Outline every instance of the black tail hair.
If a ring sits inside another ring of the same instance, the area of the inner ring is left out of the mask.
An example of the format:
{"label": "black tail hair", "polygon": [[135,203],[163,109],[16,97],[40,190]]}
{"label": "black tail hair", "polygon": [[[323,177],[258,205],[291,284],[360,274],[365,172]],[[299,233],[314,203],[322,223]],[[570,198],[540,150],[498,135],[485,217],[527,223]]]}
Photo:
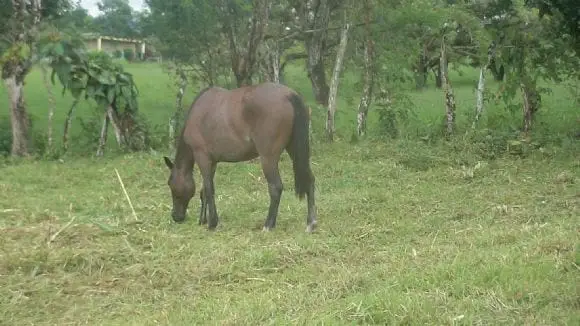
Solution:
{"label": "black tail hair", "polygon": [[294,93],[288,96],[288,98],[292,105],[294,110],[294,116],[291,145],[291,150],[293,154],[293,164],[295,187],[295,193],[299,199],[303,199],[310,189],[311,186],[314,181],[310,168],[310,155],[309,132],[309,115],[305,104],[298,94]]}

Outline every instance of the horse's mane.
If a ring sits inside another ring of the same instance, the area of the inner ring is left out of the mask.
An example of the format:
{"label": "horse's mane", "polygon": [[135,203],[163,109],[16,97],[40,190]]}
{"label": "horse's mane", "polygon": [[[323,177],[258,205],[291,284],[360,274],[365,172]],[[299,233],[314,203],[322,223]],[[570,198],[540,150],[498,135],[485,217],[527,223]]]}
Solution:
{"label": "horse's mane", "polygon": [[[190,153],[191,151],[185,143],[183,137],[185,129],[185,125],[184,124],[177,140],[176,156],[175,161],[179,161],[178,160],[182,154],[183,155],[186,153]],[[189,115],[195,104],[202,95],[210,89],[212,88],[212,86],[208,86],[201,90],[198,94],[194,99],[190,107],[187,111],[185,115],[185,119],[183,120],[186,120]]]}

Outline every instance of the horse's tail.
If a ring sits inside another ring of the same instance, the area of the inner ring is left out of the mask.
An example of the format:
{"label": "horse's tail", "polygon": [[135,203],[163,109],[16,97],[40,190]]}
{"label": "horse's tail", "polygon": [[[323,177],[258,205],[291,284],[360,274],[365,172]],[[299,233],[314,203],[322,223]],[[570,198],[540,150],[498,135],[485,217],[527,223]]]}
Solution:
{"label": "horse's tail", "polygon": [[295,186],[295,193],[299,199],[303,199],[314,182],[314,177],[311,172],[310,165],[309,123],[310,125],[309,113],[302,99],[296,93],[292,93],[289,98],[294,110],[294,117],[291,143],[290,145],[292,154]]}

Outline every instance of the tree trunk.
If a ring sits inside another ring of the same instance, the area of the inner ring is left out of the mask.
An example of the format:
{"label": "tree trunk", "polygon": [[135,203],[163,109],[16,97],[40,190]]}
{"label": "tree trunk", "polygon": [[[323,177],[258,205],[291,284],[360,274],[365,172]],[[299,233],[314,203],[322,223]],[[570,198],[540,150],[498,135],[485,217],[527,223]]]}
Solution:
{"label": "tree trunk", "polygon": [[120,148],[123,148],[126,143],[125,139],[124,134],[120,126],[119,119],[115,111],[112,106],[109,106],[106,111],[106,115],[107,114],[115,135],[116,140]]}
{"label": "tree trunk", "polygon": [[436,88],[442,89],[441,73],[440,64],[437,64],[433,70],[435,79],[435,82]]}
{"label": "tree trunk", "polygon": [[526,135],[531,131],[534,117],[535,114],[539,108],[541,103],[541,99],[540,95],[537,90],[535,83],[527,81],[521,82],[521,88],[523,100],[523,125],[522,130]]}
{"label": "tree trunk", "polygon": [[484,108],[484,102],[485,80],[485,73],[488,68],[493,65],[493,61],[495,56],[495,50],[496,48],[495,43],[491,43],[488,53],[487,63],[480,68],[479,81],[478,80],[477,94],[476,109],[474,121],[472,125],[472,129],[475,129],[476,125],[480,118],[483,112]]}
{"label": "tree trunk", "polygon": [[175,135],[175,131],[177,128],[177,117],[175,112],[170,118],[169,121],[168,126],[169,142],[169,146],[170,150],[174,151],[176,148],[176,141],[177,139]]}
{"label": "tree trunk", "polygon": [[49,81],[48,77],[48,73],[46,67],[42,64],[40,64],[41,72],[42,72],[43,82],[47,91],[48,95],[48,109],[47,132],[47,146],[50,151],[53,146],[53,116],[56,109],[56,102],[54,94],[52,90],[52,86]]}
{"label": "tree trunk", "polygon": [[478,84],[477,89],[476,108],[475,117],[472,125],[472,129],[475,129],[476,125],[478,122],[482,114],[484,107],[484,101],[485,79],[485,67],[481,67],[480,70]]}
{"label": "tree trunk", "polygon": [[417,61],[415,76],[416,84],[416,89],[419,90],[425,88],[427,84],[428,74],[430,68],[427,45],[426,42],[423,46],[422,52],[419,57]]}
{"label": "tree trunk", "polygon": [[100,134],[99,142],[97,151],[96,156],[101,157],[99,156],[103,156],[104,152],[104,148],[106,144],[108,133],[109,118],[109,114],[107,110],[104,115],[104,118]]}
{"label": "tree trunk", "polygon": [[265,59],[264,61],[266,77],[265,80],[276,83],[280,83],[280,74],[281,70],[280,59],[280,52],[279,47],[276,41],[270,41],[265,44],[265,56],[264,54]]}
{"label": "tree trunk", "polygon": [[451,135],[453,133],[455,117],[455,109],[456,105],[452,87],[448,75],[448,68],[447,55],[446,50],[445,37],[443,37],[441,44],[440,61],[442,84],[445,96],[446,118],[446,131],[447,135]]}
{"label": "tree trunk", "polygon": [[68,150],[68,145],[69,133],[72,122],[72,118],[74,111],[76,107],[79,102],[79,99],[75,99],[68,112],[65,121],[63,133],[63,147],[65,151]]}
{"label": "tree trunk", "polygon": [[270,62],[272,73],[272,82],[276,83],[280,83],[280,54],[279,49],[277,43],[270,54]]}
{"label": "tree trunk", "polygon": [[176,130],[178,130],[181,121],[179,121],[182,114],[184,92],[187,85],[187,78],[183,70],[178,68],[178,73],[179,79],[178,83],[179,87],[176,96],[176,108],[174,113],[170,119],[169,124],[169,148],[173,151],[176,147],[176,143],[177,139],[176,134]]}
{"label": "tree trunk", "polygon": [[325,46],[327,34],[327,30],[330,18],[330,10],[328,0],[306,0],[306,9],[304,13],[304,29],[314,31],[305,35],[305,45],[307,52],[307,66],[308,76],[311,81],[313,92],[317,103],[325,107],[328,107],[329,91],[329,87],[326,80],[324,57]]}
{"label": "tree trunk", "polygon": [[505,70],[503,64],[500,64],[498,69],[497,63],[496,65],[495,54],[492,58],[488,67],[492,73],[493,76],[495,81],[503,81],[505,73]]}
{"label": "tree trunk", "polygon": [[17,75],[13,75],[3,80],[7,89],[10,101],[11,124],[12,128],[12,143],[11,154],[14,156],[29,156],[29,120],[24,101],[23,86],[23,82],[21,78],[17,78]]}
{"label": "tree trunk", "polygon": [[415,74],[416,90],[420,90],[426,87],[427,82],[428,72],[427,64],[425,56],[421,54],[417,62]]}
{"label": "tree trunk", "polygon": [[363,88],[358,108],[357,121],[357,136],[363,136],[366,131],[366,123],[369,107],[372,100],[372,94],[374,82],[374,44],[372,36],[371,22],[372,14],[372,8],[369,0],[365,0],[363,4],[365,12],[365,20],[366,36],[363,56],[364,64]]}
{"label": "tree trunk", "polygon": [[269,16],[270,0],[259,0],[253,1],[253,12],[249,32],[249,37],[247,42],[241,42],[237,39],[240,32],[236,28],[232,21],[239,18],[234,17],[230,9],[232,5],[227,1],[222,0],[221,4],[224,15],[222,19],[225,31],[229,41],[231,54],[232,70],[235,76],[238,87],[240,87],[252,84],[252,77],[256,68],[258,49],[263,39],[264,32]]}
{"label": "tree trunk", "polygon": [[13,136],[11,154],[14,156],[29,156],[29,127],[30,123],[26,110],[23,91],[24,85],[24,80],[32,65],[32,61],[36,44],[37,32],[37,28],[40,22],[41,14],[41,0],[12,0],[12,16],[8,23],[10,27],[3,36],[3,38],[10,40],[11,49],[3,54],[3,63],[1,67],[1,76],[9,94],[11,118],[12,136]]}
{"label": "tree trunk", "polygon": [[313,91],[317,103],[324,106],[328,106],[328,101],[329,87],[326,81],[326,74],[321,52],[319,47],[315,46],[309,47],[308,70],[308,77],[310,78]]}
{"label": "tree trunk", "polygon": [[348,32],[350,27],[350,23],[345,23],[341,34],[339,46],[337,51],[336,60],[334,68],[333,75],[331,82],[330,91],[328,102],[327,118],[326,125],[326,131],[327,139],[330,143],[334,140],[335,124],[336,102],[340,77],[340,73],[342,68],[344,56],[346,50],[348,39]]}

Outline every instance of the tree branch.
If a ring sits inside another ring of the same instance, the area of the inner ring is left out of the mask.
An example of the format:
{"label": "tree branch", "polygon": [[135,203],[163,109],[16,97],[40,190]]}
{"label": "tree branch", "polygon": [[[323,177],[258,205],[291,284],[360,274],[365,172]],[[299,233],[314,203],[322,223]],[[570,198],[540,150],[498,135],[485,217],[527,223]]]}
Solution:
{"label": "tree branch", "polygon": [[[305,34],[316,33],[314,32],[323,31],[341,30],[344,26],[338,26],[336,27],[332,27],[313,29],[306,30],[293,32],[280,37],[275,41],[279,42],[288,39],[294,39]],[[355,28],[360,27],[365,25],[365,23],[359,23],[351,25],[351,28]],[[276,35],[267,35],[263,37],[265,38],[263,39],[270,39],[276,37]],[[377,22],[373,22],[372,24],[376,23]]]}

